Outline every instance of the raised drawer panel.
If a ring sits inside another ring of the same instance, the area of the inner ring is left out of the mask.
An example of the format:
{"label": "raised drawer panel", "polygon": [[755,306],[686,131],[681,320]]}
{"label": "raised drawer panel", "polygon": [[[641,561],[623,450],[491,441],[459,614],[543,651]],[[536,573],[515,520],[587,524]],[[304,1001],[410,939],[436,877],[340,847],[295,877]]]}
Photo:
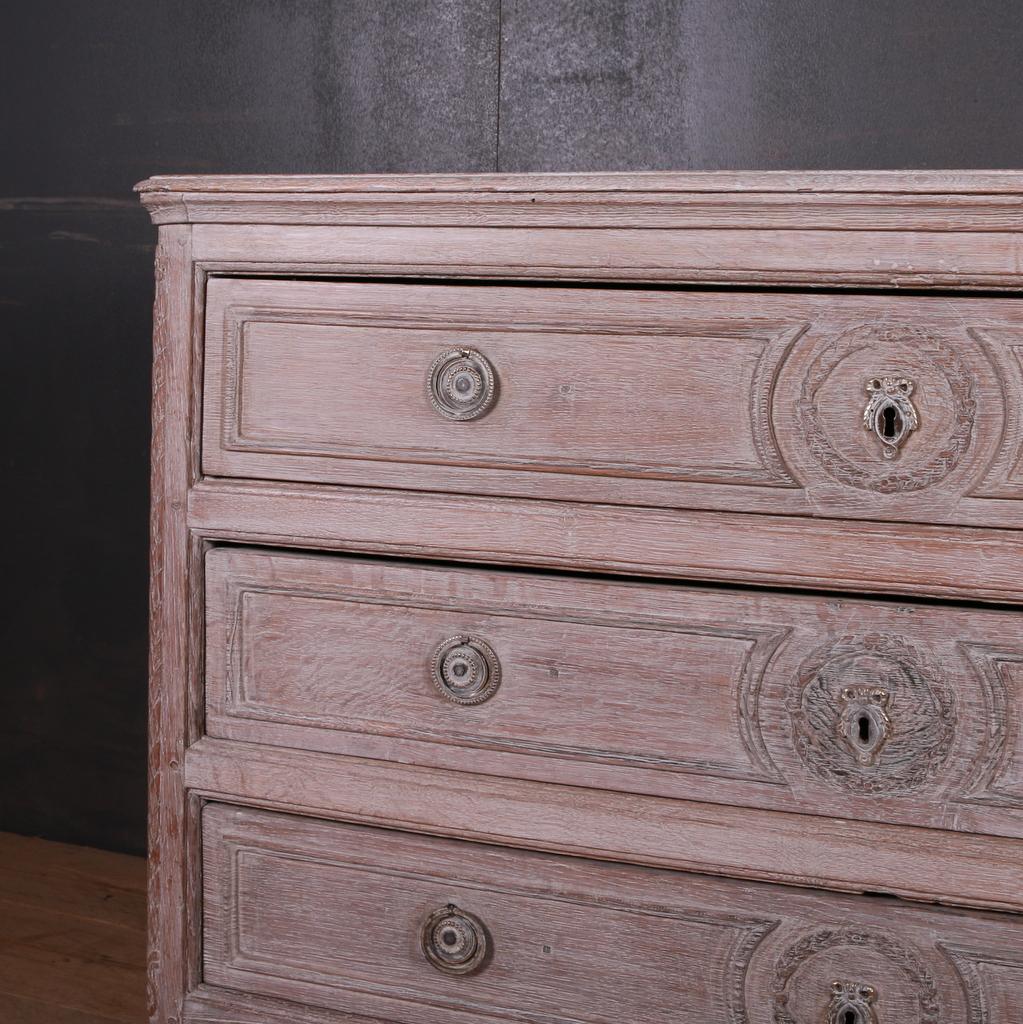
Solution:
{"label": "raised drawer panel", "polygon": [[207,554],[207,730],[211,736],[626,791],[1005,835],[1023,835],[1023,740],[1017,727],[1023,702],[1023,620],[1017,612],[655,584],[640,584],[219,547]]}
{"label": "raised drawer panel", "polygon": [[204,979],[206,986],[295,1001],[292,1020],[318,1020],[317,1007],[411,1024],[506,1020],[537,1024],[677,1024],[678,1020],[720,1024],[1010,1024],[1023,996],[1023,918],[941,911],[885,899],[851,898],[533,853],[210,805],[203,819]]}
{"label": "raised drawer panel", "polygon": [[536,496],[658,506],[760,511],[902,521],[1022,526],[1023,520],[1023,421],[1016,397],[1023,389],[1023,313],[1016,299],[759,294],[212,279],[208,293],[202,468],[211,475]]}

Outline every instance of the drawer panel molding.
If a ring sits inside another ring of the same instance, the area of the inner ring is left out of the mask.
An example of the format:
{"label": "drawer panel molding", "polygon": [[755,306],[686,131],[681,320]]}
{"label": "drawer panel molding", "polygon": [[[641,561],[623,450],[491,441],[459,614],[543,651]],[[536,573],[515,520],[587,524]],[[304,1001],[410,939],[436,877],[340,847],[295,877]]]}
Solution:
{"label": "drawer panel molding", "polygon": [[[326,556],[273,553],[224,547],[206,555],[206,729],[214,737],[570,783],[835,816],[1023,836],[1023,748],[1015,725],[1023,707],[1023,642],[1017,612],[655,584],[625,583]],[[438,666],[449,654],[465,679],[463,698]]]}
{"label": "drawer panel molding", "polygon": [[[1023,526],[1023,437],[1015,395],[1023,388],[1023,315],[1016,300],[661,292],[212,279],[208,288],[202,466],[207,475],[353,485],[375,484],[472,493],[909,522]],[[464,414],[437,401],[438,359],[446,366],[454,352],[471,401],[484,403]]]}
{"label": "drawer panel molding", "polygon": [[610,791],[583,790],[579,786],[474,774],[471,769],[439,769],[206,738],[191,746],[185,760],[185,781],[201,798],[219,798],[300,814],[396,827],[496,844],[750,879],[760,879],[853,892],[887,892],[915,900],[1023,911],[1023,867],[1016,839],[879,823],[854,817],[832,818]]}
{"label": "drawer panel molding", "polygon": [[1019,531],[811,519],[800,517],[716,513],[413,492],[376,488],[344,488],[206,479],[193,487],[188,498],[188,523],[196,538],[288,547],[333,550],[646,576],[1023,604],[1023,535]]}
{"label": "drawer panel molding", "polygon": [[138,187],[156,224],[151,511],[148,1010],[151,1024],[678,1024],[1016,1024],[1023,995],[1023,309],[1023,172],[886,172],[361,176],[196,176],[154,179]]}
{"label": "drawer panel molding", "polygon": [[[1019,956],[1023,919],[906,906],[892,900],[849,898],[545,855],[212,805],[203,814],[205,984],[410,1024],[510,1020],[539,1024],[611,1024],[628,1018],[667,1024],[680,1016],[705,1024],[868,1024],[892,1021],[908,1024],[1009,1024],[998,1008],[1023,997]],[[452,946],[468,921],[492,942],[486,962],[463,974],[438,969],[422,944],[423,929],[437,921],[447,928]]]}

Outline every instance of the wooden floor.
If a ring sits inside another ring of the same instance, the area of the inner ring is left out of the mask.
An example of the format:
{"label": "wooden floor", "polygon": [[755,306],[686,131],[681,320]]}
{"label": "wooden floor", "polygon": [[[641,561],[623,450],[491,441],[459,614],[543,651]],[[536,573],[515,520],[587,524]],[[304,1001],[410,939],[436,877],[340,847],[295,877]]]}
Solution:
{"label": "wooden floor", "polygon": [[0,1024],[109,1024],[113,1022],[143,1023],[145,1019],[145,860],[139,858],[0,833]]}

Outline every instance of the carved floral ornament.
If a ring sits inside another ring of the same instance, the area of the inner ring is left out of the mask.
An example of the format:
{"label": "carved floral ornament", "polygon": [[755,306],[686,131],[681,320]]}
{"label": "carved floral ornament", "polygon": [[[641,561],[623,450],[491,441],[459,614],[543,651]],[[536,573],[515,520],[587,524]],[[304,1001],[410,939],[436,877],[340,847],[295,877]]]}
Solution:
{"label": "carved floral ornament", "polygon": [[955,698],[937,666],[930,663],[923,653],[899,637],[878,635],[846,636],[812,654],[799,669],[798,689],[789,696],[788,704],[794,749],[809,769],[826,782],[846,790],[866,794],[897,794],[915,791],[932,779],[951,756],[957,720]]}
{"label": "carved floral ornament", "polygon": [[[953,346],[925,331],[908,325],[865,324],[854,328],[824,344],[814,359],[801,386],[796,415],[807,450],[828,475],[839,482],[855,488],[885,494],[916,491],[939,482],[955,469],[972,443],[977,406],[973,374]],[[866,360],[868,355],[874,366],[865,365],[866,406],[862,415],[862,426],[875,434],[880,446],[878,459],[864,460],[836,441],[825,424],[822,391],[846,359]],[[906,371],[892,372],[880,366],[902,366],[910,357],[946,386],[952,401],[950,430],[943,435],[910,440],[925,414],[916,401],[922,384]],[[926,456],[904,467],[899,466],[899,454],[904,446],[927,443]]]}
{"label": "carved floral ornament", "polygon": [[[804,936],[787,949],[776,963],[773,981],[774,1024],[809,1024],[794,1016],[790,1008],[791,998],[798,986],[792,979],[819,956],[838,964],[857,958],[859,952],[869,952],[882,959],[888,971],[897,972],[915,994],[918,1012],[912,1021],[892,1021],[892,1024],[940,1024],[942,1017],[937,984],[918,952],[880,932],[825,928]],[[880,983],[859,979],[837,978],[820,995],[820,1021],[824,1024],[881,1024],[884,993]]]}

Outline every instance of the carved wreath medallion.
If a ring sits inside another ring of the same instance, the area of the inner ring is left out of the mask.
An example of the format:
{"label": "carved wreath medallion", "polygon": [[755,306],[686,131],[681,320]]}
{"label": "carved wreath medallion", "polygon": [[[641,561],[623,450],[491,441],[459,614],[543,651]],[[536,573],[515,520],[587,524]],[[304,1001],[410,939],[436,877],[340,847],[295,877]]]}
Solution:
{"label": "carved wreath medallion", "polygon": [[[880,955],[887,967],[897,969],[915,990],[920,1016],[911,1024],[939,1024],[941,1013],[938,990],[935,980],[916,954],[907,947],[884,934],[855,930],[821,929],[802,938],[782,954],[776,965],[772,986],[775,1024],[806,1024],[794,1017],[789,1009],[792,980],[802,967],[817,956],[835,951],[841,960],[841,950],[869,950]],[[842,981],[833,983],[830,991],[822,992],[822,1020],[828,1021],[830,1013],[845,999],[848,1006],[862,1005],[866,1024],[882,996],[878,989],[863,982],[848,983]]]}
{"label": "carved wreath medallion", "polygon": [[808,768],[826,782],[859,794],[904,794],[918,789],[938,772],[951,755],[957,717],[953,691],[945,685],[939,669],[901,638],[883,635],[847,636],[813,654],[799,669],[798,688],[787,701],[795,750]]}
{"label": "carved wreath medallion", "polygon": [[[814,360],[803,382],[797,408],[797,418],[807,449],[830,477],[846,485],[883,494],[916,491],[940,481],[955,468],[971,444],[977,407],[973,377],[961,357],[950,345],[920,329],[909,326],[864,325],[846,332],[825,347]],[[944,378],[952,399],[952,429],[942,442],[935,438],[932,442],[938,449],[927,462],[909,467],[882,461],[875,465],[853,461],[837,449],[825,426],[818,394],[843,361],[864,349],[876,351],[879,358],[887,358],[884,350],[892,350],[892,364],[899,364],[898,351],[912,351],[916,359],[922,358]]]}

